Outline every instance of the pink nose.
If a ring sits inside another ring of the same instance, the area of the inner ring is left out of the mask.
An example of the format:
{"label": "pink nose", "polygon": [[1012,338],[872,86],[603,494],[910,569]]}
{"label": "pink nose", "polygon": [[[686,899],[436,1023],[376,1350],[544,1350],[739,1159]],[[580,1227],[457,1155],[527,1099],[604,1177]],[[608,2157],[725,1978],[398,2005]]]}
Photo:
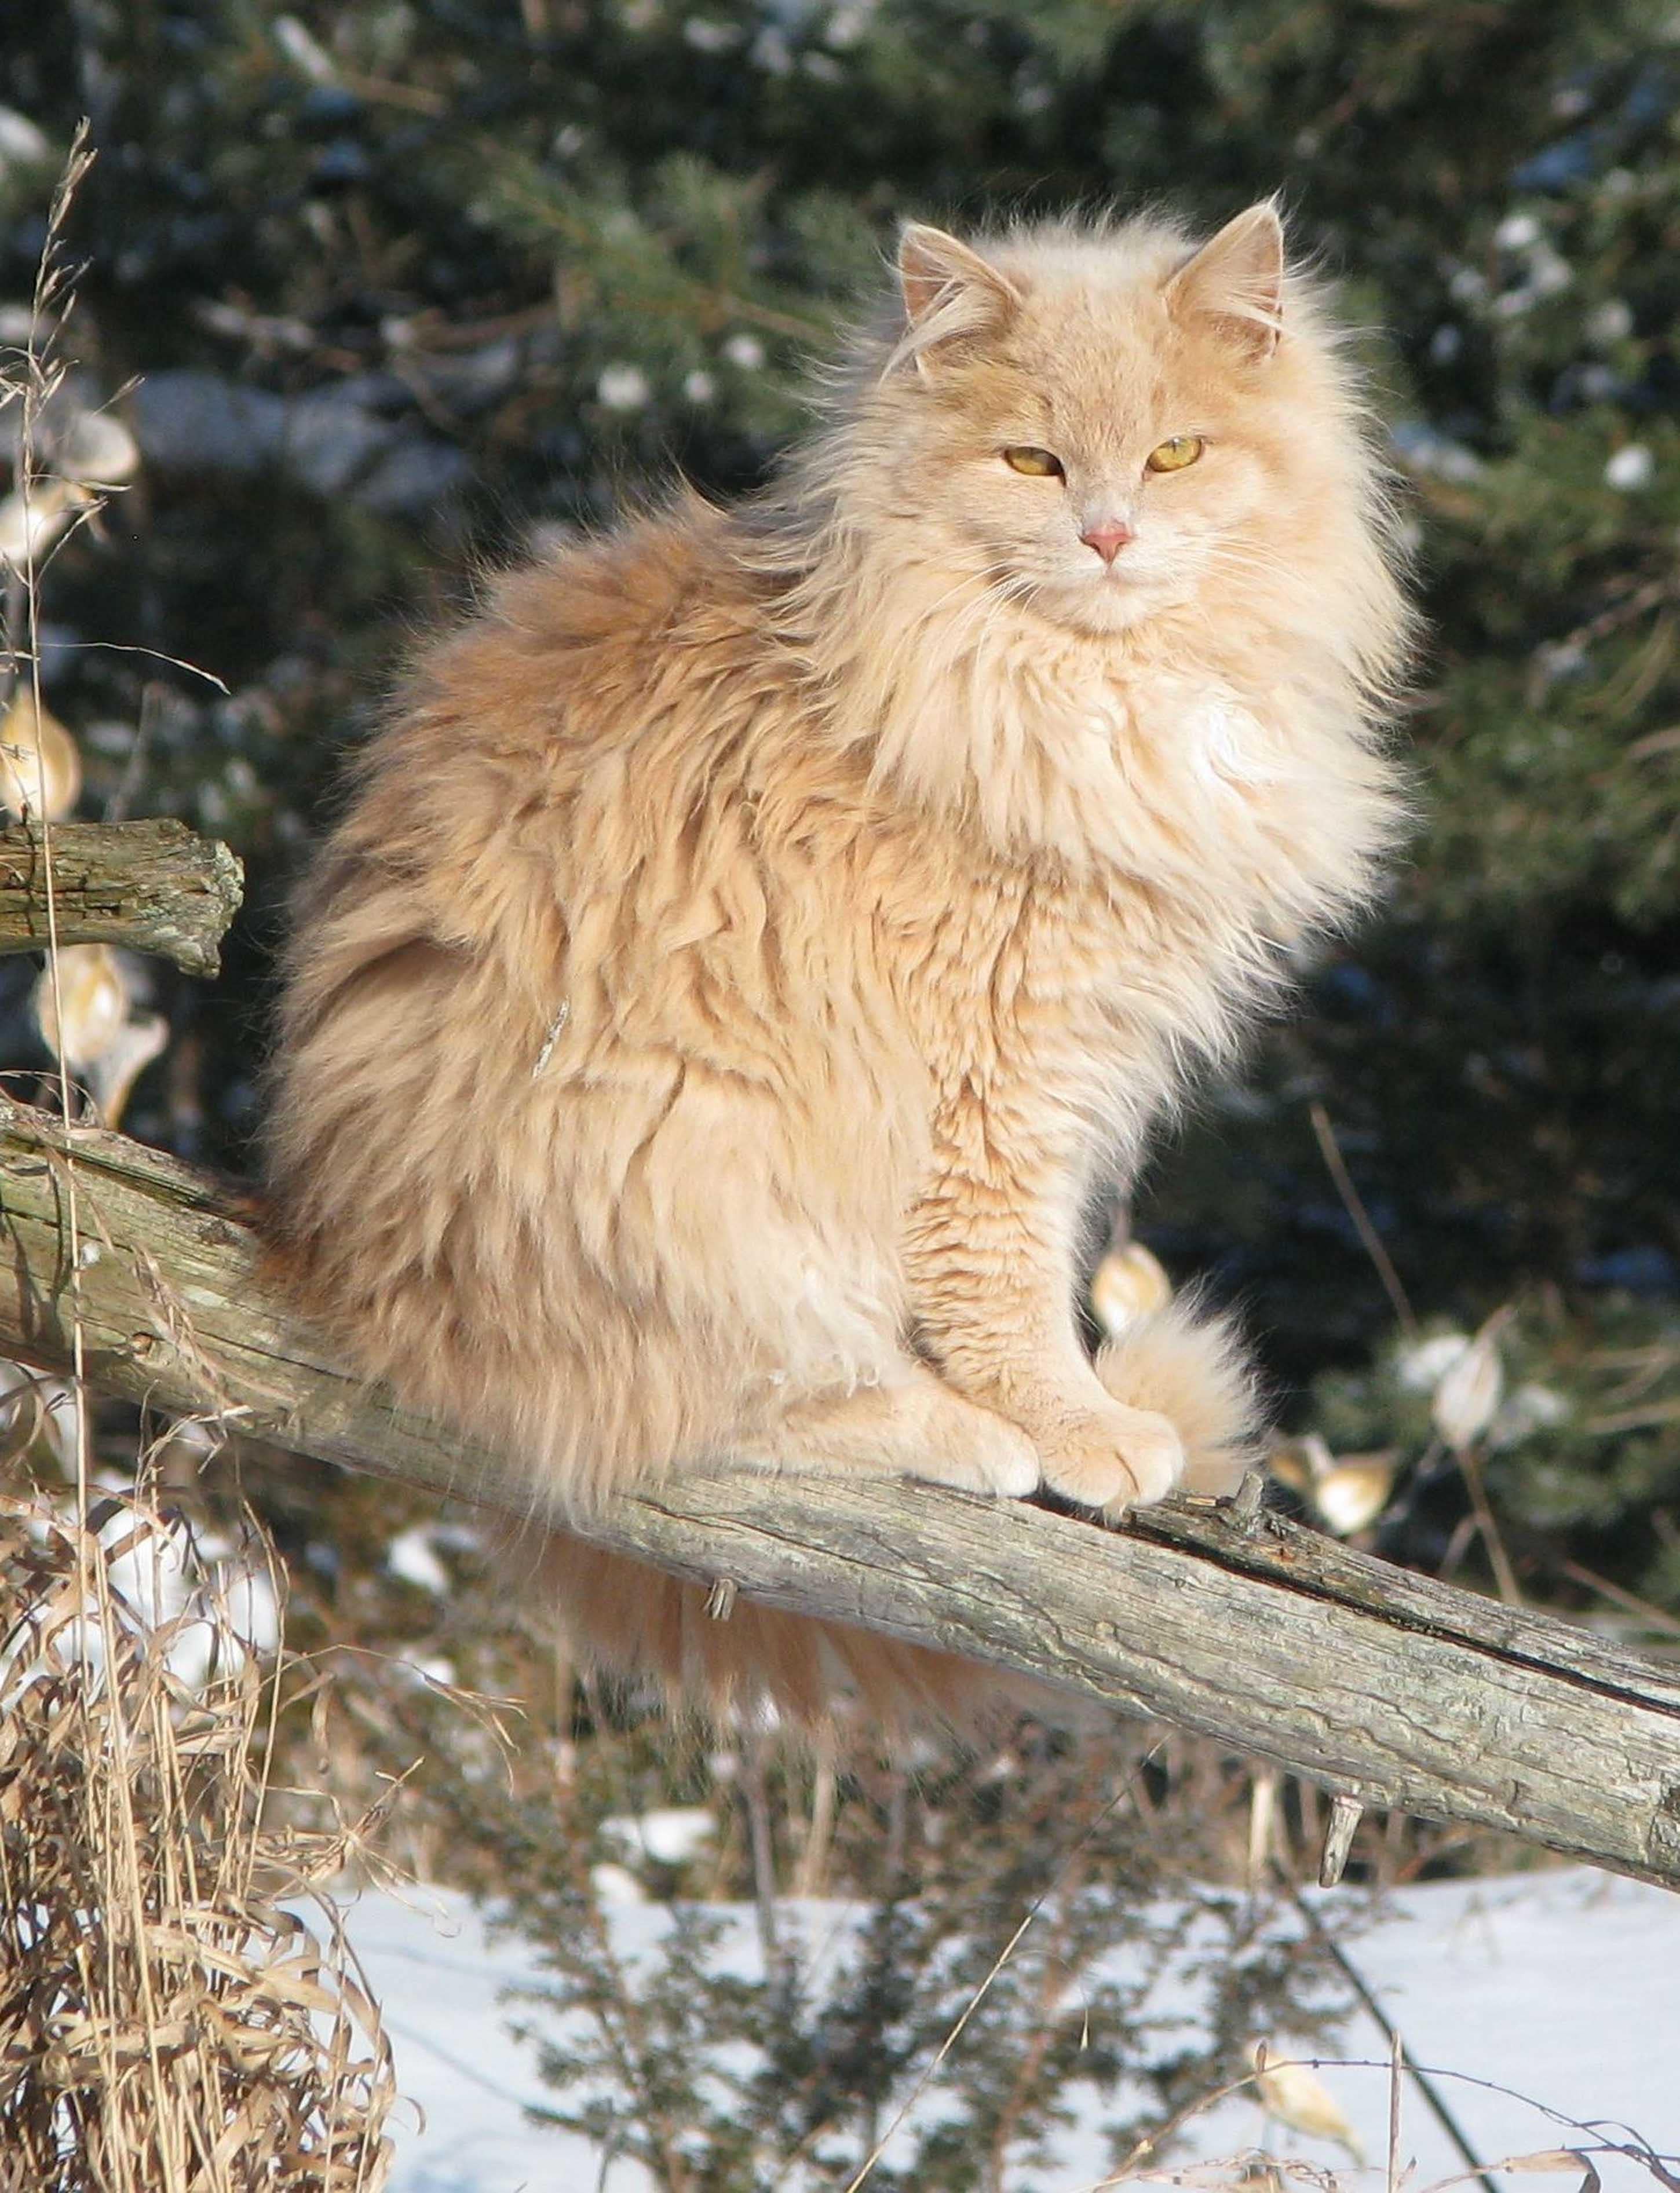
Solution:
{"label": "pink nose", "polygon": [[1122,548],[1135,538],[1134,529],[1122,521],[1109,520],[1088,527],[1081,535],[1081,541],[1094,550],[1108,565],[1111,565]]}

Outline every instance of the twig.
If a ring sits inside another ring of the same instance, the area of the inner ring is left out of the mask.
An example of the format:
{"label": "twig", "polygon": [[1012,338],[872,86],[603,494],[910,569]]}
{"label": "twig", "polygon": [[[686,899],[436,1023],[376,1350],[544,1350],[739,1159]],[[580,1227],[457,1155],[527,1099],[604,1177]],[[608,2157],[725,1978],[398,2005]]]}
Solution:
{"label": "twig", "polygon": [[794,1894],[810,1899],[823,1892],[834,1826],[838,1796],[838,1778],[832,1752],[825,1744],[817,1750],[814,1765],[810,1816],[805,1843],[794,1879]]}
{"label": "twig", "polygon": [[1573,1559],[1563,1559],[1557,1565],[1561,1573],[1601,1595],[1603,1598],[1640,1618],[1648,1626],[1680,1638],[1680,1620],[1648,1600],[1605,1578]]}
{"label": "twig", "polygon": [[1342,1156],[1327,1112],[1322,1103],[1316,1101],[1309,1107],[1309,1114],[1322,1154],[1353,1225],[1376,1270],[1408,1340],[1416,1339],[1419,1328],[1402,1283],[1357,1192]]}
{"label": "twig", "polygon": [[762,1730],[754,1726],[743,1732],[738,1784],[748,1818],[758,1932],[766,1978],[773,1973],[779,1961],[774,1852],[768,1796],[765,1740]]}
{"label": "twig", "polygon": [[1444,2132],[1485,2193],[1500,2193],[1470,2144],[1467,2136],[1428,2075],[1412,2061],[1398,2030],[1364,1978],[1283,1867],[1274,1859],[1271,1868],[1276,1879],[1315,1938],[1351,1988],[1358,2001],[1390,2041],[1392,2060],[1404,2067]]}
{"label": "twig", "polygon": [[1471,1446],[1456,1450],[1456,1459],[1470,1496],[1477,1528],[1488,1552],[1501,1600],[1509,1606],[1523,1605],[1522,1593],[1486,1493],[1479,1452]]}

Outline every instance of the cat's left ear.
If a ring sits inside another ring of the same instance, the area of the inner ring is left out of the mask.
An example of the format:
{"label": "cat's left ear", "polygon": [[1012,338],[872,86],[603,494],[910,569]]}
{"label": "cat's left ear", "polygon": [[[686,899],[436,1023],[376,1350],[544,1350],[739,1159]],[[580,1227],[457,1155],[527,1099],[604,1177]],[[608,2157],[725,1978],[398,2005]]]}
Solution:
{"label": "cat's left ear", "polygon": [[1223,323],[1252,357],[1268,358],[1276,347],[1282,325],[1285,249],[1282,222],[1273,203],[1257,203],[1230,221],[1167,282],[1165,295],[1170,309],[1183,316],[1204,315]]}
{"label": "cat's left ear", "polygon": [[897,269],[905,314],[905,329],[892,363],[912,360],[925,372],[940,346],[958,338],[983,334],[1001,327],[1021,303],[1021,293],[1007,278],[978,253],[947,232],[926,224],[909,223],[901,234]]}

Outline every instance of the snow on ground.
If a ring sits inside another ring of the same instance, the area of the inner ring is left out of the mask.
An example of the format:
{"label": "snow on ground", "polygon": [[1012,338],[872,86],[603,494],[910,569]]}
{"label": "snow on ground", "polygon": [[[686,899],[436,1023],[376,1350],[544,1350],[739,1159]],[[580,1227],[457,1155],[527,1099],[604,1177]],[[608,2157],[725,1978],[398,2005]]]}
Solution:
{"label": "snow on ground", "polygon": [[[1422,2064],[1462,2075],[1439,2088],[1483,2161],[1580,2143],[1581,2136],[1533,2108],[1469,2081],[1511,2088],[1569,2119],[1621,2121],[1660,2151],[1680,2152],[1680,1896],[1582,1869],[1410,1888],[1392,1898],[1387,1916],[1351,1945],[1350,1955]],[[393,2036],[399,2087],[425,2111],[423,2131],[408,2110],[398,2116],[394,2193],[585,2193],[600,2184],[600,2158],[581,2139],[527,2124],[521,2106],[546,2099],[530,2053],[508,2038],[498,1990],[539,1977],[531,1952],[519,1941],[487,1944],[479,1916],[462,1898],[419,1891],[408,1904],[369,1894],[354,1908],[348,1927]],[[1321,2075],[1372,2158],[1386,2150],[1387,2072],[1379,2070],[1327,2069]],[[1414,2090],[1407,2090],[1402,2146],[1425,2185],[1463,2167]],[[1203,2122],[1192,2145],[1202,2156],[1226,2156],[1261,2139],[1259,2108],[1233,2101]],[[1103,2176],[1106,2150],[1094,2126],[1069,2146],[1065,2170],[1046,2193],[1082,2193]],[[657,1906],[628,1906],[611,1914],[620,1950],[632,1951],[662,1926]],[[1271,2127],[1271,2150],[1346,2171],[1336,2149]],[[1386,2043],[1368,2017],[1356,2013],[1344,2031],[1347,2057],[1383,2058]],[[1603,2168],[1606,2193],[1654,2193],[1654,2180],[1614,2157]],[[643,2193],[643,2173],[621,2161],[607,2169],[603,2193]],[[808,1907],[805,1922],[822,1937],[845,1933],[842,1907]],[[1346,2172],[1345,2184],[1376,2193],[1381,2175]],[[739,1915],[743,1958],[750,1956],[751,1919]]]}

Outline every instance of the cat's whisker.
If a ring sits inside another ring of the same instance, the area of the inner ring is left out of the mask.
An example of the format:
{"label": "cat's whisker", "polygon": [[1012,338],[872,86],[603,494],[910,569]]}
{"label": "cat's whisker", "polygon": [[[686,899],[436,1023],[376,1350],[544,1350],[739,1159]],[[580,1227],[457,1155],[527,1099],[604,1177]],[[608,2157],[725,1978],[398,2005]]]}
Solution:
{"label": "cat's whisker", "polygon": [[1268,576],[1279,576],[1287,581],[1293,575],[1288,560],[1277,553],[1253,545],[1221,542],[1215,550],[1211,566],[1213,571],[1247,571]]}
{"label": "cat's whisker", "polygon": [[1023,585],[1016,589],[1001,589],[997,599],[992,604],[974,646],[976,659],[983,656],[995,628],[1006,611],[1029,598],[1027,587]]}
{"label": "cat's whisker", "polygon": [[1017,597],[1013,590],[1020,587],[1022,582],[1014,574],[1005,574],[1001,578],[988,580],[983,590],[966,607],[969,618],[980,617],[989,623],[1001,608]]}

